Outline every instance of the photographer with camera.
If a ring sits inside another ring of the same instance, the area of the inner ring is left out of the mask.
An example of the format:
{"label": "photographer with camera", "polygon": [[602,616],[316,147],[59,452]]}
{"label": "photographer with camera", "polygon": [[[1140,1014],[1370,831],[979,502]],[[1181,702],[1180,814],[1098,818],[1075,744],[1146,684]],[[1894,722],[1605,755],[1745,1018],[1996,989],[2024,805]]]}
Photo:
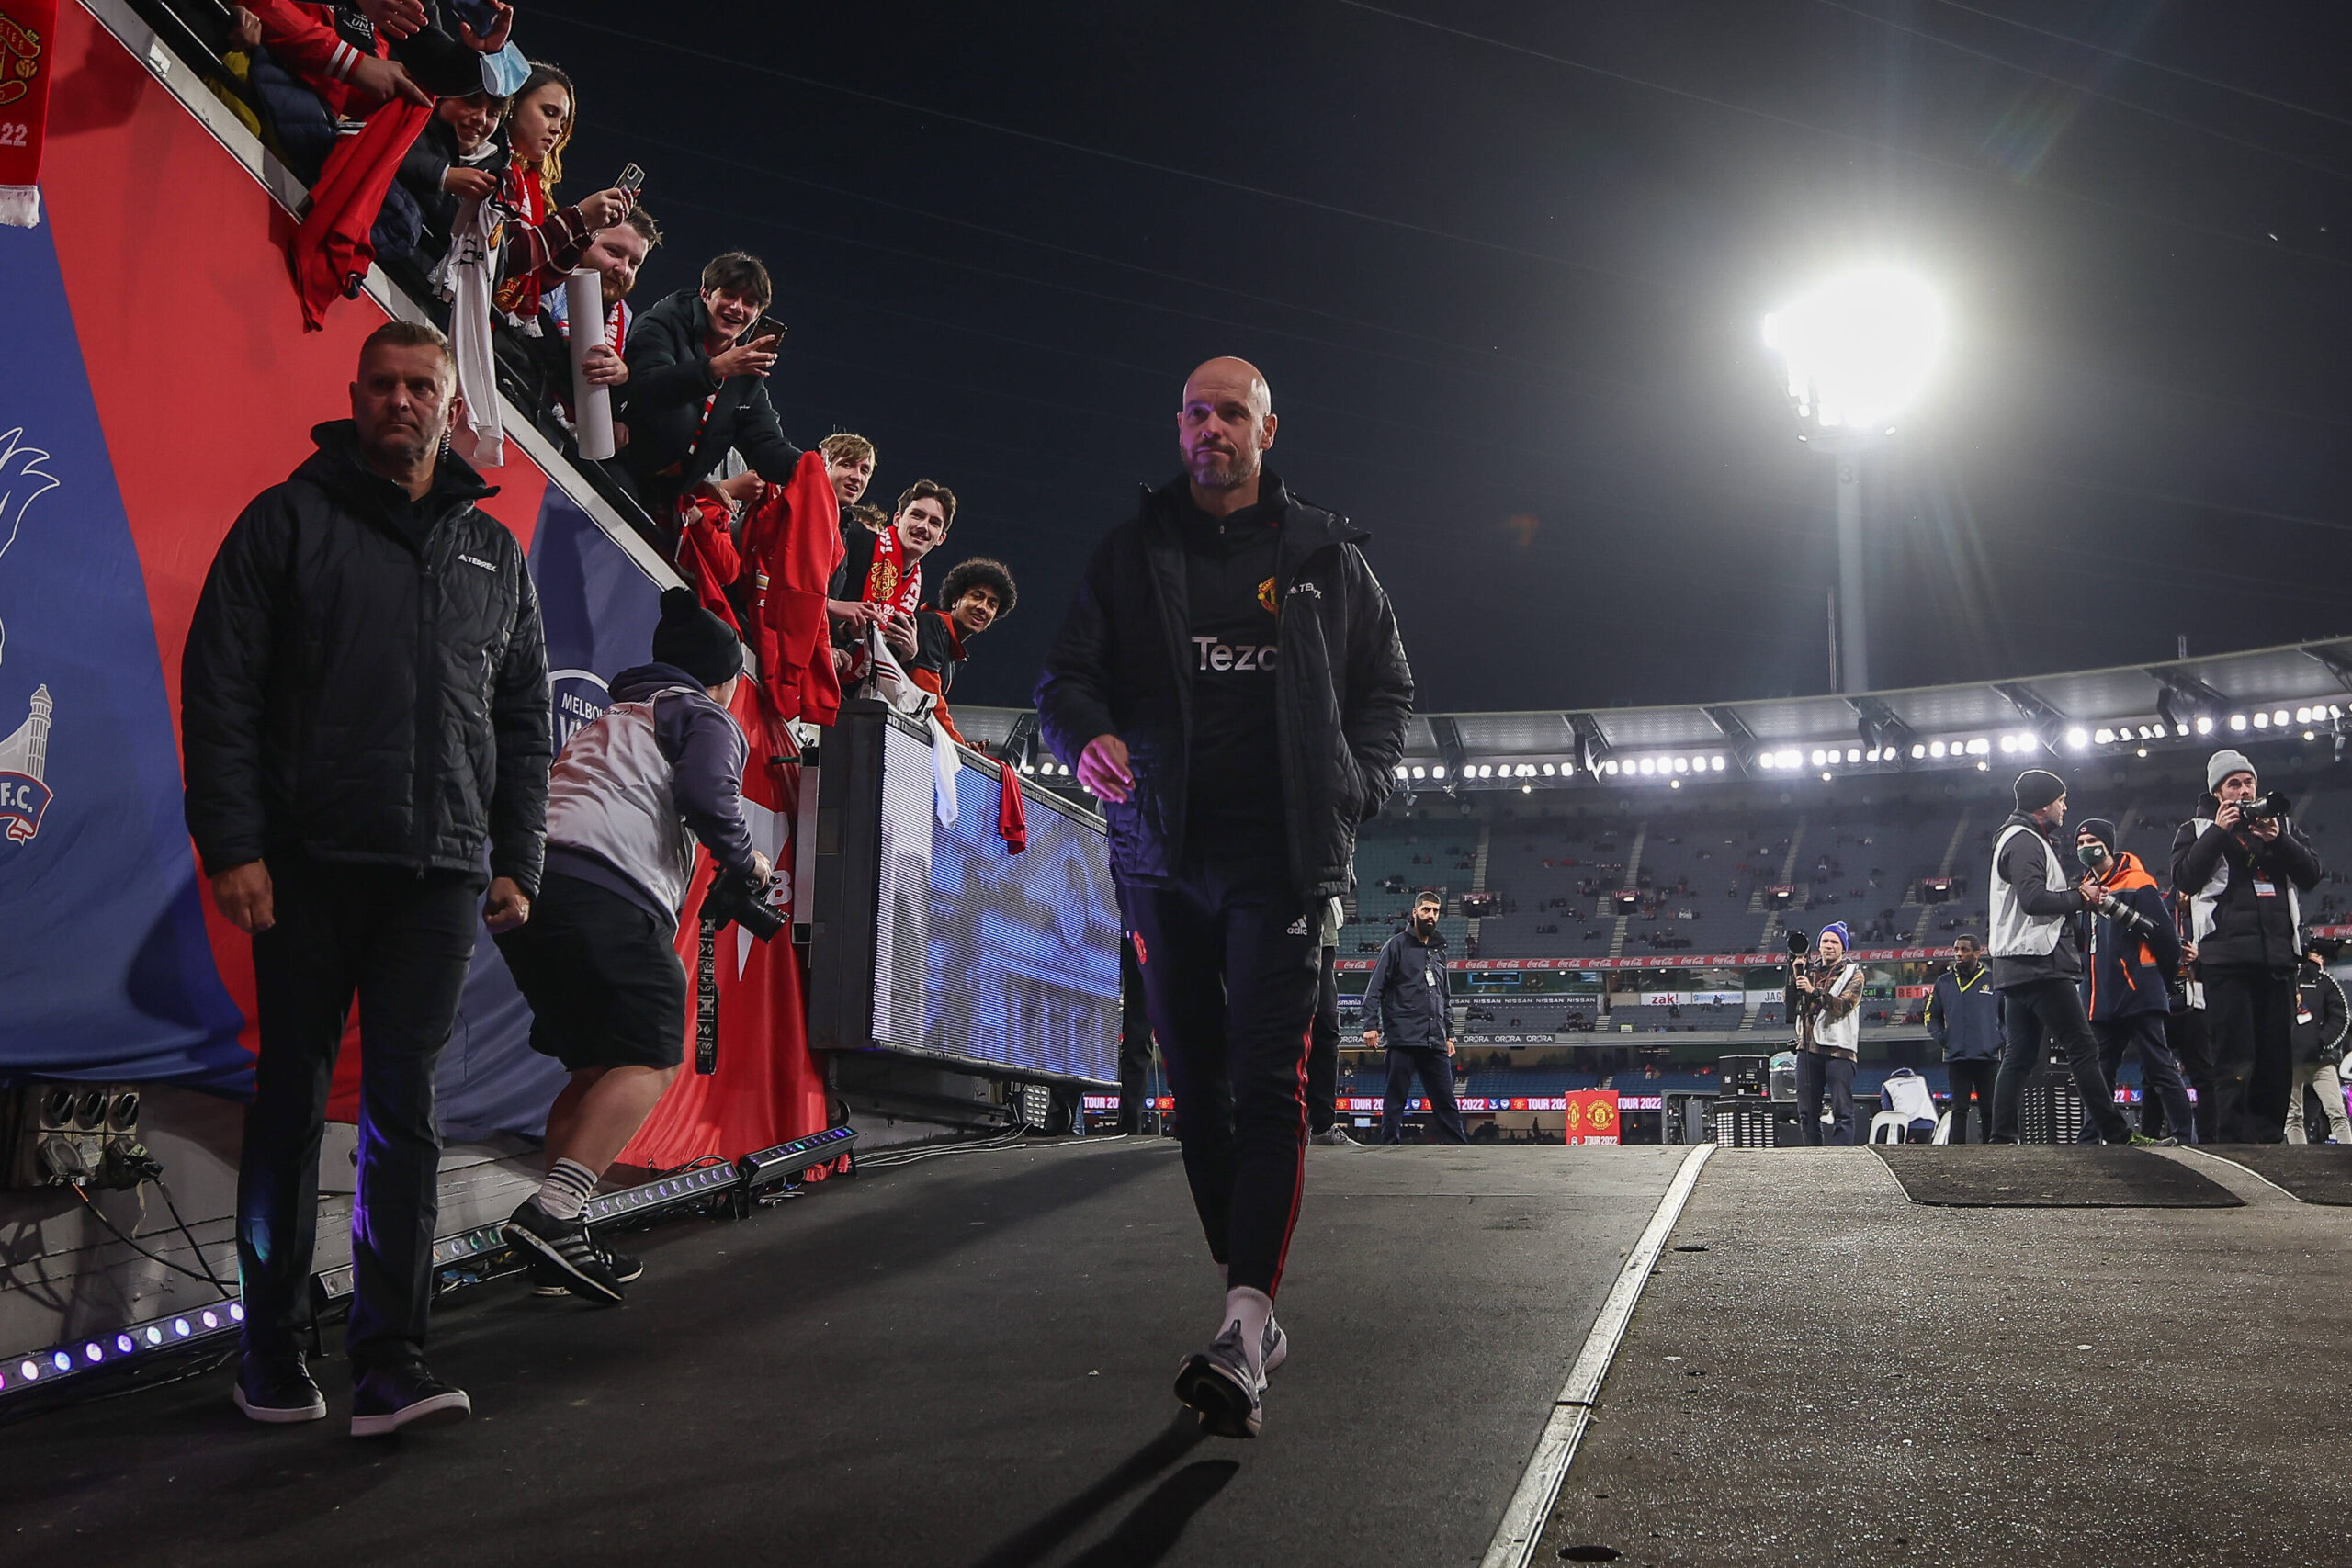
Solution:
{"label": "photographer with camera", "polygon": [[2026,1080],[2039,1066],[2053,1041],[2067,1055],[2087,1122],[2105,1144],[2126,1144],[2136,1140],[2114,1102],[2110,1085],[2100,1070],[2098,1044],[2086,1015],[2080,986],[2083,964],[2075,929],[2076,916],[2109,901],[2110,894],[2088,874],[2078,887],[2070,886],[2051,835],[2063,827],[2066,813],[2065,784],[2056,774],[2039,769],[2023,772],[2013,784],[2014,811],[1996,834],[1992,863],[1990,928],[1994,987],[2003,994],[2007,1041],[1996,1083],[1993,1143],[2017,1143],[2019,1103]]}
{"label": "photographer with camera", "polygon": [[2222,1143],[2282,1142],[2290,1096],[2295,976],[2301,958],[2300,895],[2317,886],[2323,867],[2312,846],[2293,826],[2283,796],[2261,795],[2254,764],[2241,752],[2226,749],[2212,755],[2207,765],[2208,794],[2200,798],[2198,815],[2177,829],[2172,855],[2173,884],[2190,897],[2192,941],[2197,948],[2216,1085],[2216,1134]]}
{"label": "photographer with camera", "polygon": [[2347,1117],[2344,1089],[2339,1074],[2347,1020],[2347,1002],[2339,982],[2327,972],[2325,955],[2315,940],[2306,943],[2305,960],[2298,973],[2292,1037],[2293,1061],[2285,1133],[2289,1144],[2306,1143],[2305,1090],[2316,1094],[2334,1142],[2352,1145],[2352,1118]]}
{"label": "photographer with camera", "polygon": [[1827,1143],[1838,1147],[1854,1145],[1855,1120],[1852,1084],[1857,1062],[1863,974],[1860,965],[1845,958],[1850,931],[1843,921],[1824,925],[1807,957],[1801,932],[1790,934],[1791,984],[1786,999],[1788,1015],[1795,1025],[1796,1092],[1803,1141],[1807,1147],[1824,1145],[1820,1113],[1826,1087],[1833,1122]]}
{"label": "photographer with camera", "polygon": [[697,840],[719,864],[705,907],[740,902],[764,885],[772,868],[752,844],[740,794],[750,745],[728,706],[743,669],[737,635],[684,588],[665,592],[650,664],[623,671],[611,682],[612,707],[571,737],[555,761],[548,786],[547,865],[531,923],[498,935],[500,950],[533,1012],[532,1048],[560,1060],[572,1076],[548,1115],[545,1184],[504,1222],[505,1239],[538,1258],[574,1295],[615,1304],[641,1267],[596,1244],[581,1216],[602,1175],[652,1111],[681,1065],[689,991],[675,947],[675,930],[694,877]]}
{"label": "photographer with camera", "polygon": [[2140,1051],[2145,1099],[2161,1101],[2165,1124],[2174,1129],[2173,1142],[2195,1142],[2194,1122],[2181,1066],[2167,1041],[2165,1028],[2171,1007],[2170,984],[2181,969],[2181,944],[2161,892],[2135,855],[2117,849],[2118,829],[2111,821],[2092,818],[2082,822],[2077,834],[2077,858],[2109,897],[2090,918],[2084,991],[2086,1010],[2098,1044],[2102,1075],[2111,1089],[2127,1049]]}

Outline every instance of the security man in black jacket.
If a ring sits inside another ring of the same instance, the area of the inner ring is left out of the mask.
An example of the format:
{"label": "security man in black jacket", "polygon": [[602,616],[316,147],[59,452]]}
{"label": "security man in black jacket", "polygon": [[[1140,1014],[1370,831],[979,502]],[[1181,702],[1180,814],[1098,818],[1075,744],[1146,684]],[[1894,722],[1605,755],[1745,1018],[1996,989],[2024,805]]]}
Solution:
{"label": "security man in black jacket", "polygon": [[470,1403],[424,1367],[440,1145],[434,1107],[434,1067],[450,1032],[483,916],[495,931],[525,921],[541,873],[551,736],[547,661],[536,595],[516,538],[473,503],[494,491],[441,446],[455,399],[455,369],[446,340],[429,325],[390,321],[362,346],[351,420],[317,427],[318,452],[246,507],[216,554],[190,627],[182,671],[187,821],[222,915],[253,938],[260,1045],[239,1175],[237,1235],[245,1320],[236,1403],[254,1420],[286,1423],[323,1418],[326,1407],[295,1340],[308,1306],[322,1121],[334,1064],[356,993],[362,1028],[362,1130],[353,1231],[356,1286],[346,1342],[355,1374],[354,1436],[462,1419]]}
{"label": "security man in black jacket", "polygon": [[[2323,874],[2319,858],[2278,802],[2265,802],[2252,761],[2235,750],[2223,750],[2208,759],[2208,789],[2194,817],[2177,830],[2171,866],[2174,887],[2189,897],[2193,942],[2205,993],[2207,1030],[2216,1080],[2216,1136],[2224,1143],[2282,1142],[2290,1099],[2294,978],[2301,959],[2300,896],[2316,886]],[[2267,804],[2265,815],[2248,809]]]}
{"label": "security man in black jacket", "polygon": [[1365,536],[1334,514],[1298,501],[1261,462],[1277,429],[1264,378],[1245,361],[1213,359],[1187,380],[1178,420],[1186,475],[1144,498],[1138,515],[1102,540],[1047,660],[1035,697],[1046,742],[1105,807],[1111,855],[1175,1106],[1188,1178],[1213,1258],[1227,1266],[1228,1292],[1216,1342],[1181,1369],[1177,1393],[1217,1434],[1250,1438],[1259,1430],[1264,1371],[1287,1353],[1272,1312],[1297,1209],[1308,1126],[1303,1085],[1327,903],[1351,886],[1356,827],[1383,805],[1402,747],[1413,687],[1390,604],[1358,548]]}
{"label": "security man in black jacket", "polygon": [[1444,939],[1437,928],[1442,902],[1435,891],[1417,894],[1408,928],[1392,936],[1375,961],[1362,1003],[1366,1044],[1378,1048],[1385,1035],[1387,1052],[1387,1078],[1382,1122],[1382,1142],[1401,1143],[1403,1110],[1412,1078],[1419,1076],[1442,1139],[1457,1144],[1468,1142],[1454,1094],[1452,1059],[1456,1050],[1451,1025],[1451,1001]]}

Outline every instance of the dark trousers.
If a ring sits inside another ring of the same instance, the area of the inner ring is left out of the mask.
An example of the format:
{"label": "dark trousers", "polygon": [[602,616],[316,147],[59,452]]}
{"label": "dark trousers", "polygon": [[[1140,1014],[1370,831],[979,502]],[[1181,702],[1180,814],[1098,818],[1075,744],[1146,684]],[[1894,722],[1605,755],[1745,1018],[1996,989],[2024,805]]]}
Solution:
{"label": "dark trousers", "polygon": [[2018,1137],[2018,1108],[2025,1084],[2053,1045],[2066,1055],[2083,1104],[2086,1119],[2105,1143],[2128,1144],[2131,1131],[2112,1098],[2112,1089],[2101,1072],[2098,1043],[2087,1021],[2077,983],[2072,977],[2052,977],[2003,987],[2006,1045],[1996,1084],[1993,1142],[2014,1143]]}
{"label": "dark trousers", "polygon": [[[2183,1008],[2169,1014],[2165,1021],[2166,1039],[2189,1085],[2197,1093],[2193,1110],[2193,1141],[2203,1145],[2214,1142],[2218,1089],[2203,1009]],[[2189,1129],[2170,1126],[2160,1099],[2143,1099],[2142,1132],[2148,1136],[2159,1136],[2169,1131],[2174,1136],[2189,1141]]]}
{"label": "dark trousers", "polygon": [[1855,1105],[1852,1085],[1856,1064],[1852,1059],[1801,1050],[1795,1054],[1796,1092],[1802,1143],[1807,1146],[1821,1146],[1825,1142],[1820,1119],[1826,1087],[1833,1119],[1827,1144],[1838,1146],[1851,1146],[1855,1141]]}
{"label": "dark trousers", "polygon": [[[2166,1123],[2179,1129],[2175,1134],[2183,1144],[2195,1141],[2194,1116],[2181,1066],[2165,1039],[2165,1014],[2149,1013],[2092,1021],[2092,1030],[2099,1043],[2101,1073],[2110,1086],[2117,1083],[2125,1053],[2137,1049],[2143,1065],[2143,1105],[2161,1104]],[[2081,1141],[2092,1141],[2092,1130],[2086,1119]],[[2151,1119],[2143,1111],[2142,1122],[2143,1134]]]}
{"label": "dark trousers", "polygon": [[477,941],[481,879],[472,875],[309,864],[282,859],[271,862],[276,924],[253,939],[260,1032],[254,1098],[247,1115],[239,1177],[237,1234],[247,1350],[267,1353],[291,1348],[307,1304],[315,1231],[320,1147],[331,1080],[355,994],[361,1009],[362,1075],[356,1200],[351,1224],[356,1281],[345,1344],[356,1370],[419,1359],[427,1325],[440,1144],[435,1113],[434,1067],[448,1038]]}
{"label": "dark trousers", "polygon": [[1467,1136],[1455,1097],[1451,1059],[1442,1045],[1435,1047],[1390,1047],[1387,1053],[1387,1078],[1382,1120],[1382,1140],[1385,1145],[1401,1143],[1404,1109],[1415,1077],[1419,1077],[1441,1140],[1466,1144]]}
{"label": "dark trousers", "polygon": [[1311,1133],[1321,1134],[1335,1123],[1340,1037],[1340,1007],[1336,978],[1337,947],[1326,947],[1321,950],[1318,998],[1313,1022],[1307,1066],[1306,1098]]}
{"label": "dark trousers", "polygon": [[1119,1128],[1122,1133],[1140,1133],[1153,1044],[1150,1021],[1133,936],[1130,932],[1121,944],[1122,1012],[1118,1063],[1120,1086]]}
{"label": "dark trousers", "polygon": [[2206,1024],[2215,1081],[2215,1137],[2222,1143],[2282,1143],[2291,1082],[2291,1033],[2294,1007],[2294,975],[2258,968],[2203,966]]}
{"label": "dark trousers", "polygon": [[1947,1141],[1954,1145],[1967,1142],[1968,1116],[1972,1100],[1975,1111],[1979,1142],[1990,1141],[1993,1122],[1993,1108],[1998,1063],[1991,1059],[1948,1060],[1945,1065],[1951,1089],[1951,1123]]}
{"label": "dark trousers", "polygon": [[1213,1258],[1228,1266],[1228,1283],[1273,1294],[1279,1286],[1303,1184],[1308,1036],[1317,1003],[1321,953],[1319,931],[1282,862],[1269,863],[1188,865],[1170,886],[1121,889],[1129,929],[1142,939],[1140,965],[1148,1005],[1176,1106],[1179,1136],[1191,1190]]}

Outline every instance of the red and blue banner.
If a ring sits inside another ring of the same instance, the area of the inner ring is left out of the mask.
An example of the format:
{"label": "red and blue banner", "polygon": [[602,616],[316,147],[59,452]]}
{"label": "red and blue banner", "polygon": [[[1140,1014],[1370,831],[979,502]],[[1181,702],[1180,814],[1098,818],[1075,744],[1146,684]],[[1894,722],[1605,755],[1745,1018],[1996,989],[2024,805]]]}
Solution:
{"label": "red and blue banner", "polygon": [[[249,500],[304,460],[314,423],[345,415],[360,343],[385,315],[364,297],[332,311],[322,332],[303,333],[288,299],[287,217],[246,168],[81,5],[67,0],[48,45],[63,75],[48,120],[40,229],[0,228],[0,1079],[32,1077],[177,1083],[229,1094],[249,1093],[254,1035],[250,943],[212,908],[182,821],[177,726],[181,652],[198,592],[219,543]],[[604,708],[604,681],[649,657],[659,592],[634,561],[512,444],[485,508],[525,543],[543,604],[560,740]],[[793,949],[786,942],[722,966],[722,987],[747,986],[746,1001],[723,1018],[722,1075],[751,1086],[714,1109],[707,1079],[663,1118],[663,1147],[734,1155],[821,1128],[823,1100],[808,1056]],[[440,1122],[449,1137],[538,1129],[562,1074],[527,1047],[528,1010],[485,936],[438,1078]],[[356,1026],[348,1034],[330,1113],[356,1113]],[[772,811],[762,829],[780,844],[784,815]]]}

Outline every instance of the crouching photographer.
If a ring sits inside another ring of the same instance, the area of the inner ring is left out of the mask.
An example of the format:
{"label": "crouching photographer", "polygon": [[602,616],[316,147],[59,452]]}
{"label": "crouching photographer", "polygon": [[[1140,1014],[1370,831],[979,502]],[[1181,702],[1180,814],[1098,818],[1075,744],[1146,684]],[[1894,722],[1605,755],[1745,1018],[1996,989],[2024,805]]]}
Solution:
{"label": "crouching photographer", "polygon": [[2300,896],[2319,883],[2323,867],[2312,846],[2293,826],[2283,796],[2263,795],[2254,764],[2241,752],[2224,749],[2208,760],[2208,794],[2200,799],[2197,816],[2177,829],[2172,855],[2173,884],[2190,897],[2191,940],[2196,946],[2216,1082],[2216,1136],[2225,1143],[2282,1142],[2290,1090],[2296,972],[2301,961]]}
{"label": "crouching photographer", "polygon": [[675,931],[694,874],[697,840],[719,864],[706,908],[753,919],[771,867],[752,844],[739,792],[749,744],[728,707],[743,665],[737,635],[684,588],[664,592],[650,664],[623,671],[611,682],[612,707],[572,736],[554,762],[548,790],[546,874],[532,923],[498,935],[500,948],[533,1013],[532,1048],[560,1060],[572,1076],[548,1115],[545,1184],[503,1224],[505,1239],[537,1258],[544,1279],[589,1300],[616,1303],[642,1266],[604,1248],[590,1235],[582,1213],[601,1176],[650,1115],[683,1063],[688,984],[675,949]]}

